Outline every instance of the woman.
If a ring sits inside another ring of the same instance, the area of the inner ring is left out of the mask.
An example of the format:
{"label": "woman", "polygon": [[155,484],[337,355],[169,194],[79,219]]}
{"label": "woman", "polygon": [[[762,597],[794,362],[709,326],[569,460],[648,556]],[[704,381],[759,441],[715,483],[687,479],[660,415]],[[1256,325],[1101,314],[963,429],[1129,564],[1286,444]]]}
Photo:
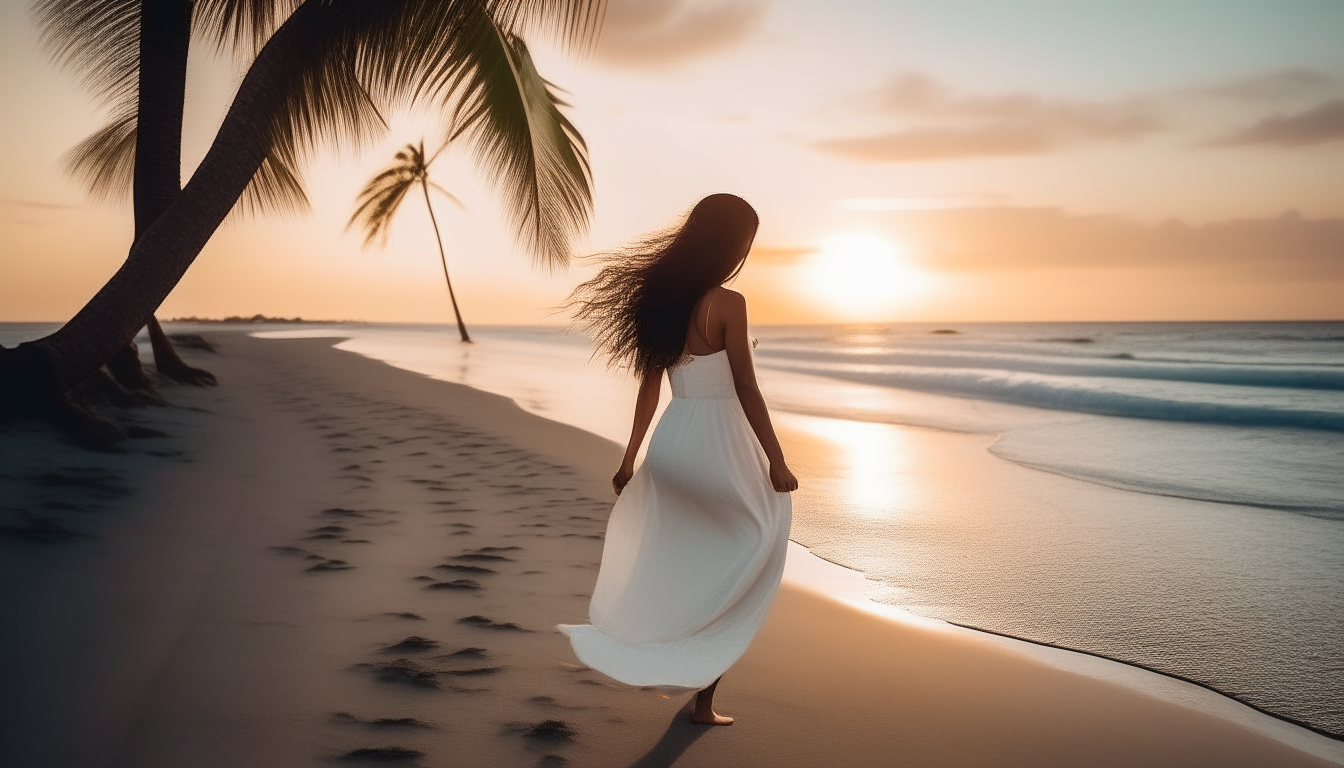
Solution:
{"label": "woman", "polygon": [[[609,519],[601,567],[590,605],[590,625],[559,625],[586,665],[631,685],[698,691],[692,718],[697,723],[728,725],[734,720],[713,712],[713,695],[721,675],[745,652],[774,598],[783,568],[796,478],[788,468],[755,379],[744,297],[721,286],[741,270],[759,225],[757,215],[744,199],[721,193],[699,201],[681,226],[611,255],[597,277],[579,286],[571,298],[577,317],[614,364],[629,366],[641,379],[630,440],[612,484],[619,497]],[[644,463],[635,471],[635,460],[658,404],[663,373],[668,374],[674,396],[652,436]]]}

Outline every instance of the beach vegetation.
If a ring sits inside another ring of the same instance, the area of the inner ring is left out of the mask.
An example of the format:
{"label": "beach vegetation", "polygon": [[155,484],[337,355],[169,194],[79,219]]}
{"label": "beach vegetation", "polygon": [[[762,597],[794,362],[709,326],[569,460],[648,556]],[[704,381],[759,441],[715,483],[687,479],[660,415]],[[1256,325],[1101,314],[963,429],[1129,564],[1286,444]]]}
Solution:
{"label": "beach vegetation", "polygon": [[[131,183],[136,204],[136,236],[121,267],[71,320],[51,335],[0,352],[0,416],[39,415],[57,422],[88,443],[109,444],[124,437],[118,428],[83,405],[82,388],[90,381],[116,384],[106,367],[153,315],[231,211],[284,209],[302,205],[301,161],[321,145],[363,143],[387,128],[382,114],[395,107],[418,107],[459,116],[464,141],[505,198],[507,213],[532,257],[547,266],[567,264],[571,239],[586,228],[591,205],[591,182],[583,140],[559,110],[563,104],[533,64],[523,33],[547,35],[568,46],[585,46],[594,41],[605,4],[597,0],[166,0],[41,0],[36,7],[48,46],[114,109],[114,123],[77,149],[73,162],[97,190]],[[185,97],[185,63],[193,32],[221,47],[244,52],[251,61],[211,146],[184,186],[179,187],[182,102]]]}

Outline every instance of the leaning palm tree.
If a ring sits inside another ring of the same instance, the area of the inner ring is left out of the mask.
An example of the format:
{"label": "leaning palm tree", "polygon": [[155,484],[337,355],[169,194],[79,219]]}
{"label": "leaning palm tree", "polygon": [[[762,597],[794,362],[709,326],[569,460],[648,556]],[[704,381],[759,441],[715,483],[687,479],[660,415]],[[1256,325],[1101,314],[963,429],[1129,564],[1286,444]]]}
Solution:
{"label": "leaning palm tree", "polygon": [[[75,69],[92,94],[111,111],[111,121],[66,153],[66,169],[85,185],[95,199],[111,199],[132,192],[136,238],[149,226],[180,191],[181,136],[187,60],[192,24],[192,2],[181,0],[38,0],[34,8],[45,42],[58,61]],[[198,385],[216,383],[212,373],[187,365],[177,353],[153,314],[147,320],[156,366],[161,374],[177,382]],[[134,343],[127,342],[107,363],[107,370],[121,387],[157,395],[153,382],[143,372]],[[259,173],[243,199],[248,205],[275,200],[278,205],[290,204],[289,196],[272,194],[263,197],[255,193],[273,174]]]}
{"label": "leaning palm tree", "polygon": [[347,228],[359,223],[366,233],[364,242],[365,248],[376,240],[382,245],[386,244],[392,221],[406,196],[415,185],[420,186],[435,234],[450,300],[462,342],[471,342],[457,303],[450,279],[441,235],[431,202],[429,191],[431,187],[459,205],[461,201],[429,178],[429,167],[448,146],[447,141],[432,157],[426,158],[422,139],[418,144],[409,144],[395,154],[395,162],[372,178],[357,197],[357,207],[347,224]]}
{"label": "leaning palm tree", "polygon": [[[104,365],[135,333],[170,292],[258,174],[273,157],[299,160],[324,141],[364,141],[385,126],[380,114],[395,104],[418,104],[462,115],[462,135],[504,196],[508,212],[538,264],[557,266],[567,263],[571,238],[585,227],[592,202],[584,141],[559,109],[563,104],[537,71],[521,34],[528,30],[554,33],[570,43],[591,40],[600,22],[602,0],[196,0],[194,15],[224,42],[253,40],[257,50],[212,145],[186,184],[135,239],[121,268],[64,327],[46,337],[0,353],[0,411],[70,413],[69,391]],[[97,66],[104,62],[135,61],[142,89],[151,70],[143,39],[138,57],[124,54],[127,37],[116,38],[112,24],[62,25],[58,14],[53,33],[68,44],[67,57]],[[126,6],[128,0],[65,2],[66,9],[92,4]],[[185,0],[143,0],[135,7],[181,6]]]}

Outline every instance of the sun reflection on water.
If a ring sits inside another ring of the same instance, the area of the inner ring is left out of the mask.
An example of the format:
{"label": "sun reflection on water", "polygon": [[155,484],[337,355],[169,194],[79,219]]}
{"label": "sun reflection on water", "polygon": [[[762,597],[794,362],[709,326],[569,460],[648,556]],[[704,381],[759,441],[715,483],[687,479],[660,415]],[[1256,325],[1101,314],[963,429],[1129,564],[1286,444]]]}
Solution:
{"label": "sun reflection on water", "polygon": [[893,517],[909,506],[910,485],[906,480],[913,458],[908,438],[904,431],[887,424],[797,416],[788,419],[790,425],[832,444],[835,463],[826,479],[834,483],[834,490],[842,498],[832,498],[832,502],[849,512],[868,517]]}

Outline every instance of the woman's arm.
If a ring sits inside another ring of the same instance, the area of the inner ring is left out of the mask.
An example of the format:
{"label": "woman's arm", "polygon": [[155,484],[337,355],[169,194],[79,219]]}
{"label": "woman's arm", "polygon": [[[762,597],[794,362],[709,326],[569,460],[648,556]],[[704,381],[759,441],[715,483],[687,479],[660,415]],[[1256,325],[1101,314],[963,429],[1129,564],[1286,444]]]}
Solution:
{"label": "woman's arm", "polygon": [[645,375],[641,382],[637,398],[631,435],[621,466],[612,479],[613,487],[618,497],[633,474],[635,460],[659,403],[661,388],[662,371]]}
{"label": "woman's arm", "polygon": [[721,295],[724,306],[724,338],[737,395],[749,424],[765,452],[770,464],[769,474],[772,487],[779,492],[790,492],[797,489],[798,481],[786,464],[781,447],[773,428],[766,405],[757,385],[748,334],[746,300],[740,293],[726,289]]}

